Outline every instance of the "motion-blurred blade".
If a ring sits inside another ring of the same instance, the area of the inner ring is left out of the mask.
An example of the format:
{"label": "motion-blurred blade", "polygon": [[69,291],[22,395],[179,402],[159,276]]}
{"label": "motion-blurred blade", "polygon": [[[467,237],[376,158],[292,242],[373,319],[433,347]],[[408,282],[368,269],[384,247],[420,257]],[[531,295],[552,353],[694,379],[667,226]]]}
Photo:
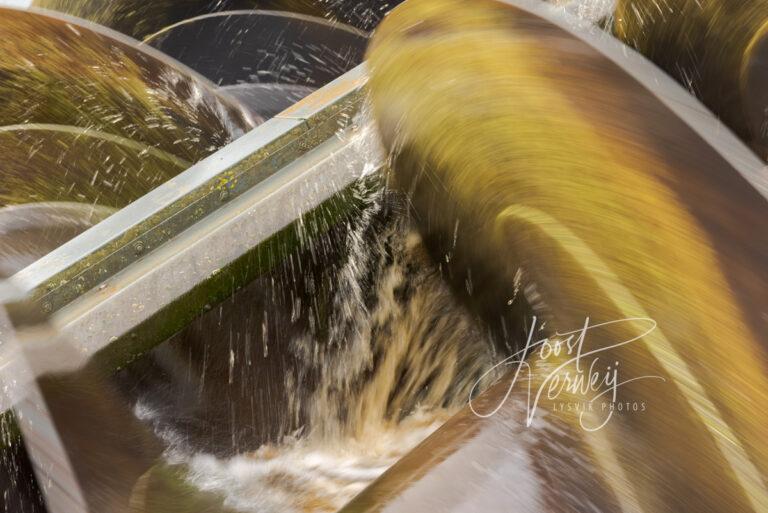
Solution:
{"label": "motion-blurred blade", "polygon": [[618,0],[614,19],[615,33],[626,43],[646,56],[690,90],[763,159],[768,158],[768,96],[768,63],[765,58],[766,32],[768,28],[768,2],[761,0],[744,0],[724,2],[717,0]]}
{"label": "motion-blurred blade", "polygon": [[0,125],[35,123],[74,125],[124,137],[162,150],[190,162],[196,162],[252,127],[251,119],[234,101],[214,91],[214,86],[190,70],[155,51],[138,45],[130,39],[96,25],[69,17],[32,10],[28,11],[0,8]]}
{"label": "motion-blurred blade", "polygon": [[[768,506],[765,477],[768,471],[767,418],[764,409],[752,407],[768,400],[768,317],[768,233],[760,229],[768,215],[766,178],[761,163],[695,101],[654,67],[620,44],[577,31],[569,19],[555,16],[541,4],[517,1],[426,0],[402,5],[379,26],[369,56],[374,109],[386,142],[394,149],[394,180],[408,192],[429,245],[463,299],[497,327],[511,304],[525,299],[538,315],[538,325],[525,318],[535,341],[600,323],[612,323],[588,336],[583,351],[597,351],[580,366],[616,369],[627,383],[618,388],[618,401],[647,405],[648,412],[619,414],[598,432],[584,434],[581,442],[556,442],[546,430],[530,434],[554,448],[555,459],[584,459],[587,472],[605,486],[573,499],[580,483],[552,482],[558,476],[537,465],[516,465],[513,453],[488,460],[468,436],[458,443],[447,437],[443,454],[428,460],[420,470],[406,465],[401,482],[371,487],[362,510],[382,510],[391,499],[392,511],[468,511],[488,493],[515,505],[521,480],[542,491],[520,511],[589,509],[583,501],[611,495],[625,511],[764,511]],[[509,400],[500,411],[510,422],[491,422],[484,443],[502,452],[524,432],[524,403]],[[548,360],[533,350],[525,364],[544,373],[531,376],[533,388],[546,386],[560,371],[583,372],[565,351]],[[583,416],[557,413],[551,396],[538,406],[574,430]],[[477,469],[449,467],[452,452],[470,450],[464,461],[480,462]],[[470,416],[458,424],[463,431],[484,429]],[[499,475],[494,491],[483,488],[488,475]],[[572,405],[580,396],[574,392],[560,398]],[[454,501],[440,503],[443,492]]]}
{"label": "motion-blurred blade", "polygon": [[0,206],[36,202],[69,201],[119,208],[125,206],[189,167],[190,163],[165,152],[139,142],[96,130],[62,125],[26,124],[0,127],[0,146],[3,156],[0,166]]}

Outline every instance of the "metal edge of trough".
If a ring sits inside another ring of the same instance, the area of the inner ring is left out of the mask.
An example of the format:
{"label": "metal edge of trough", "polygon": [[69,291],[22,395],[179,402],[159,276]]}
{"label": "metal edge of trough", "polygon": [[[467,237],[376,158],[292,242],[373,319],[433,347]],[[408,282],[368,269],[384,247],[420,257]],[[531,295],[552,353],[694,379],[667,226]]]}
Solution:
{"label": "metal edge of trough", "polygon": [[294,105],[150,192],[97,225],[25,268],[9,279],[13,289],[21,293],[7,299],[9,311],[17,324],[35,323],[51,315],[202,220],[230,203],[289,164],[298,160],[351,125],[363,102],[367,74],[365,64],[361,64]]}
{"label": "metal edge of trough", "polygon": [[290,252],[309,248],[309,242],[353,214],[360,190],[350,186],[356,181],[366,188],[379,186],[381,174],[373,172],[384,167],[385,157],[369,119],[363,118],[363,125],[331,138],[178,235],[159,248],[124,269],[51,316],[50,322],[57,332],[78,350],[82,363],[96,357],[106,368],[120,368],[182,329],[200,315],[233,294],[256,277],[268,271]]}

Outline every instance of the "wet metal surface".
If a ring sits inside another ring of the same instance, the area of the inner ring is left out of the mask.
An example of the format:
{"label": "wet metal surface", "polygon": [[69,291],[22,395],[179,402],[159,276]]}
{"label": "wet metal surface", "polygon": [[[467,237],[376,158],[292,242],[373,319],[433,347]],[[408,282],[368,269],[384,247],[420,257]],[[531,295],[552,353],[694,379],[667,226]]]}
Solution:
{"label": "wet metal surface", "polygon": [[[335,135],[340,129],[350,124],[361,103],[362,95],[361,88],[365,81],[364,67],[360,66],[341,77],[304,100],[286,116],[281,114],[151,192],[98,225],[12,277],[19,289],[30,295],[39,312],[46,314],[55,311],[164,243],[309,151]],[[326,88],[330,88],[333,94],[326,94]]]}

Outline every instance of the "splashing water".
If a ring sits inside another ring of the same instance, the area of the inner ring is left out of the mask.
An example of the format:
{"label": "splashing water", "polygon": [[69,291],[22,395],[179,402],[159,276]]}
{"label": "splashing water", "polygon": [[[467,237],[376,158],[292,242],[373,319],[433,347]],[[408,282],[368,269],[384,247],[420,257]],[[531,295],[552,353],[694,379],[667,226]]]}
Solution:
{"label": "splashing water", "polygon": [[[165,459],[173,465],[186,465],[188,481],[199,489],[225,496],[225,505],[243,512],[336,511],[444,422],[468,400],[471,387],[497,359],[489,336],[475,319],[456,302],[406,214],[403,200],[384,188],[372,192],[356,191],[366,203],[346,228],[342,241],[344,257],[336,271],[327,330],[312,329],[276,343],[286,344],[297,363],[295,371],[284,372],[287,416],[305,419],[300,428],[275,442],[266,442],[257,449],[232,456],[216,455],[190,446],[186,434],[162,422],[163,413],[154,408],[148,395],[136,407],[138,416],[151,423],[169,446]],[[496,377],[487,376],[485,386]]]}
{"label": "splashing water", "polygon": [[366,439],[342,438],[320,442],[311,438],[289,438],[281,445],[266,445],[253,453],[220,460],[210,455],[196,454],[189,461],[189,481],[204,491],[223,492],[226,496],[227,505],[244,512],[335,511],[339,509],[406,453],[440,426],[449,416],[450,409],[441,409],[434,411],[413,413],[398,425],[368,433]]}

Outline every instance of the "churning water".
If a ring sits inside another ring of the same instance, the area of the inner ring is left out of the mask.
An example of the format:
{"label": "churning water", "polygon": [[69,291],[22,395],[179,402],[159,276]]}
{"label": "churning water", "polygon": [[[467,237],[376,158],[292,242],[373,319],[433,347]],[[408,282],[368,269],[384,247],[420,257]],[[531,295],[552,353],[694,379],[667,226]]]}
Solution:
{"label": "churning water", "polygon": [[[279,335],[272,337],[263,324],[253,334],[237,340],[256,348],[257,357],[269,358],[270,352],[285,350],[293,365],[273,375],[282,391],[265,399],[280,402],[270,415],[299,421],[283,421],[277,435],[250,450],[211,451],[204,436],[190,436],[189,423],[180,420],[185,414],[163,406],[158,398],[167,393],[149,386],[136,404],[136,415],[153,425],[168,446],[165,457],[170,464],[186,466],[188,482],[203,490],[224,496],[226,505],[238,511],[278,512],[299,511],[336,511],[467,402],[472,386],[496,360],[490,336],[454,298],[412,226],[402,200],[382,186],[372,191],[359,184],[356,193],[363,203],[343,227],[333,249],[327,240],[315,241],[334,286],[332,293],[291,294],[291,318],[284,322],[299,326],[302,309],[326,309],[327,326],[321,327],[310,321],[305,328],[276,330]],[[208,381],[205,387],[241,387],[252,380],[242,373],[259,372],[254,365],[251,371],[235,370],[225,384]],[[205,351],[228,353],[217,357],[230,359],[231,370],[245,355],[220,344]],[[271,279],[281,291],[292,286],[283,267]],[[219,330],[249,331],[248,321],[226,325],[218,324]],[[178,344],[170,359],[183,357],[185,344]],[[188,376],[191,367],[177,363],[175,372]],[[243,400],[260,394],[258,390],[242,395]],[[214,330],[205,332],[214,336],[222,334]],[[256,423],[265,423],[265,418],[255,418]]]}

